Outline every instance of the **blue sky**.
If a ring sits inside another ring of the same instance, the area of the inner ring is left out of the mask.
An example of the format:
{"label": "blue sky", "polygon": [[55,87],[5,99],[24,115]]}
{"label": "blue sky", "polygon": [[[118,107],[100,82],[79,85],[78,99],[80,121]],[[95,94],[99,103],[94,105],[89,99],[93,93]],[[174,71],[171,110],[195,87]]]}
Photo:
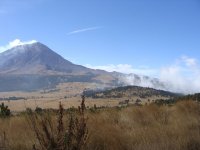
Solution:
{"label": "blue sky", "polygon": [[[133,72],[162,78],[162,73],[167,71],[169,74],[171,68],[176,67],[175,72],[174,78],[187,76],[188,81],[197,76],[200,71],[199,67],[200,53],[200,0],[107,0],[0,0],[0,47],[7,47],[8,43],[17,39],[24,41],[36,40],[45,44],[67,59],[75,63],[88,66],[92,68],[99,68],[109,70],[115,70],[127,73]],[[174,70],[172,69],[172,75],[174,74]],[[178,67],[178,74],[176,71]]]}

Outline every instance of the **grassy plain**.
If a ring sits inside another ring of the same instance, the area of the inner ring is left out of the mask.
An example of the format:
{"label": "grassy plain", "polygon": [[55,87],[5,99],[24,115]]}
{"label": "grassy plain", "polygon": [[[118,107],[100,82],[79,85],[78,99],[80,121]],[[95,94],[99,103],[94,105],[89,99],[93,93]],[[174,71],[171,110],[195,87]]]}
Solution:
{"label": "grassy plain", "polygon": [[[0,98],[18,97],[22,97],[24,99],[14,100],[5,100],[0,102],[3,102],[10,108],[12,112],[18,112],[26,110],[26,108],[30,108],[34,110],[36,107],[40,107],[44,109],[51,108],[56,109],[59,102],[62,102],[64,108],[77,107],[79,106],[80,102],[80,98],[83,91],[89,89],[94,89],[98,87],[100,87],[101,86],[95,83],[84,83],[74,82],[72,83],[65,83],[59,84],[56,88],[52,89],[46,89],[38,91],[30,92],[23,92],[19,91],[11,92],[0,92]],[[123,98],[99,98],[95,99],[91,98],[87,98],[86,105],[88,107],[93,107],[95,104],[98,108],[103,106],[108,107],[118,106],[119,102],[122,101],[129,99],[130,100],[129,104],[134,104],[138,98],[139,99],[140,99],[142,104],[148,103],[153,100],[160,99],[168,99],[169,97],[156,96],[154,95],[150,97],[146,98],[141,98],[137,96],[130,96],[126,95],[128,96],[123,96]]]}
{"label": "grassy plain", "polygon": [[[89,132],[89,137],[87,141],[85,149],[88,150],[162,150],[196,150],[200,149],[200,107],[199,103],[192,101],[183,101],[176,104],[172,106],[160,106],[153,104],[142,106],[131,106],[123,108],[107,108],[94,111],[87,110],[86,115],[88,118],[87,124]],[[30,150],[33,144],[37,142],[36,138],[28,123],[27,124],[26,115],[23,114],[0,120],[0,130],[1,136],[4,132],[6,136],[6,144],[8,149],[17,150]],[[58,107],[58,103],[56,106]],[[65,117],[66,120],[66,114]]]}
{"label": "grassy plain", "polygon": [[[154,96],[142,99],[141,97],[142,104],[147,104],[140,106],[133,105],[139,97],[124,96],[123,98],[99,98],[97,99],[87,98],[85,103],[87,108],[86,115],[88,118],[87,125],[89,133],[89,137],[86,143],[85,150],[162,150],[200,150],[200,104],[193,101],[181,101],[173,105],[163,105],[159,106],[150,102],[153,100],[162,98],[167,100],[167,97]],[[8,118],[0,118],[0,150],[3,145],[9,150],[31,150],[34,143],[38,147],[38,142],[34,133],[27,121],[27,113],[20,113],[26,110],[26,108],[30,108],[34,111],[37,106],[44,109],[52,108],[57,109],[60,101],[62,103],[65,109],[73,107],[76,108],[81,104],[81,98],[80,96],[83,90],[96,87],[98,85],[85,83],[68,83],[59,85],[54,89],[37,91],[33,92],[8,92],[0,93],[0,98],[6,98],[14,96],[19,97],[23,97],[23,99],[12,101],[7,100],[3,101],[11,110],[14,115]],[[119,102],[127,99],[130,99],[130,104],[124,107],[120,107]],[[69,119],[66,111],[64,118],[66,122]],[[52,115],[53,117],[57,116],[55,110]],[[97,106],[97,110],[93,107]],[[54,123],[56,126],[56,118]]]}

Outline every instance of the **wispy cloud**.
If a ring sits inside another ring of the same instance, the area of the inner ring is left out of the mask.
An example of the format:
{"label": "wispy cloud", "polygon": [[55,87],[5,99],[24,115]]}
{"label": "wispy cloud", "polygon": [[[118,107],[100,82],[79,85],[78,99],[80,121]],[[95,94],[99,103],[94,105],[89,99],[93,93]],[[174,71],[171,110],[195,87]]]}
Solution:
{"label": "wispy cloud", "polygon": [[69,35],[76,34],[89,31],[97,30],[103,28],[99,26],[95,26],[95,27],[84,28],[75,30],[68,33],[66,34]]}
{"label": "wispy cloud", "polygon": [[132,65],[128,64],[119,64],[117,65],[111,64],[99,66],[95,66],[88,64],[87,63],[86,67],[94,69],[98,69],[105,70],[109,72],[113,72],[114,71],[123,73],[128,74],[133,73],[142,75],[155,76],[156,74],[156,70],[154,69],[152,69],[146,66],[141,66],[134,68]]}
{"label": "wispy cloud", "polygon": [[185,63],[188,67],[195,66],[198,64],[197,59],[188,57],[189,56],[182,56],[181,59],[184,63],[185,61]]}
{"label": "wispy cloud", "polygon": [[0,53],[12,48],[20,45],[31,44],[37,42],[36,40],[26,41],[21,41],[20,39],[16,39],[10,42],[6,45],[4,46],[0,46]]}

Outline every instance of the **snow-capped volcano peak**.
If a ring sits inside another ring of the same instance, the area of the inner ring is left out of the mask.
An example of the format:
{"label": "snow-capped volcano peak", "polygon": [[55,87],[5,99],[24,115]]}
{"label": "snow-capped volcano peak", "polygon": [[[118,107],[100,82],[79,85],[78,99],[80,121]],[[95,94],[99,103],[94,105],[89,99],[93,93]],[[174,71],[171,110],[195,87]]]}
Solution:
{"label": "snow-capped volcano peak", "polygon": [[21,41],[20,39],[16,39],[10,42],[6,45],[4,46],[0,46],[0,53],[1,53],[8,50],[18,46],[21,46],[31,44],[37,43],[37,41],[36,40],[26,41]]}
{"label": "snow-capped volcano peak", "polygon": [[13,41],[8,44],[11,45],[11,48],[22,45],[32,44],[38,42],[35,40],[28,41],[22,42],[21,40],[17,39]]}
{"label": "snow-capped volcano peak", "polygon": [[66,74],[73,73],[87,72],[91,70],[87,68],[79,65],[76,65],[67,60],[66,60],[61,56],[49,48],[45,45],[39,42],[32,42],[32,45],[31,43],[19,45],[8,50],[2,53],[0,53],[0,73],[19,74],[47,74],[50,72]]}

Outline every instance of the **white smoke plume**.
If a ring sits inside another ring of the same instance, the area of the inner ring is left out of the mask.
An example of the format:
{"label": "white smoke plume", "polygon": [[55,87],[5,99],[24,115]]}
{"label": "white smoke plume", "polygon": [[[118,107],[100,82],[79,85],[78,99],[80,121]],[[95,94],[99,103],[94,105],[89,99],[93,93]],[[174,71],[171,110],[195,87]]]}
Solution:
{"label": "white smoke plume", "polygon": [[[181,56],[183,57],[178,58],[175,62],[167,66],[155,69],[154,68],[144,67],[133,68],[132,65],[127,64],[111,65],[98,66],[86,65],[87,67],[95,69],[100,69],[105,70],[110,72],[115,71],[127,74],[128,75],[121,76],[120,79],[126,83],[130,85],[135,85],[147,87],[150,87],[158,89],[168,90],[173,92],[186,93],[184,94],[196,93],[200,92],[200,65],[197,59],[195,58],[190,57],[186,56]],[[159,79],[157,80],[151,77],[155,77]],[[146,76],[150,76],[150,78],[146,77]]]}

